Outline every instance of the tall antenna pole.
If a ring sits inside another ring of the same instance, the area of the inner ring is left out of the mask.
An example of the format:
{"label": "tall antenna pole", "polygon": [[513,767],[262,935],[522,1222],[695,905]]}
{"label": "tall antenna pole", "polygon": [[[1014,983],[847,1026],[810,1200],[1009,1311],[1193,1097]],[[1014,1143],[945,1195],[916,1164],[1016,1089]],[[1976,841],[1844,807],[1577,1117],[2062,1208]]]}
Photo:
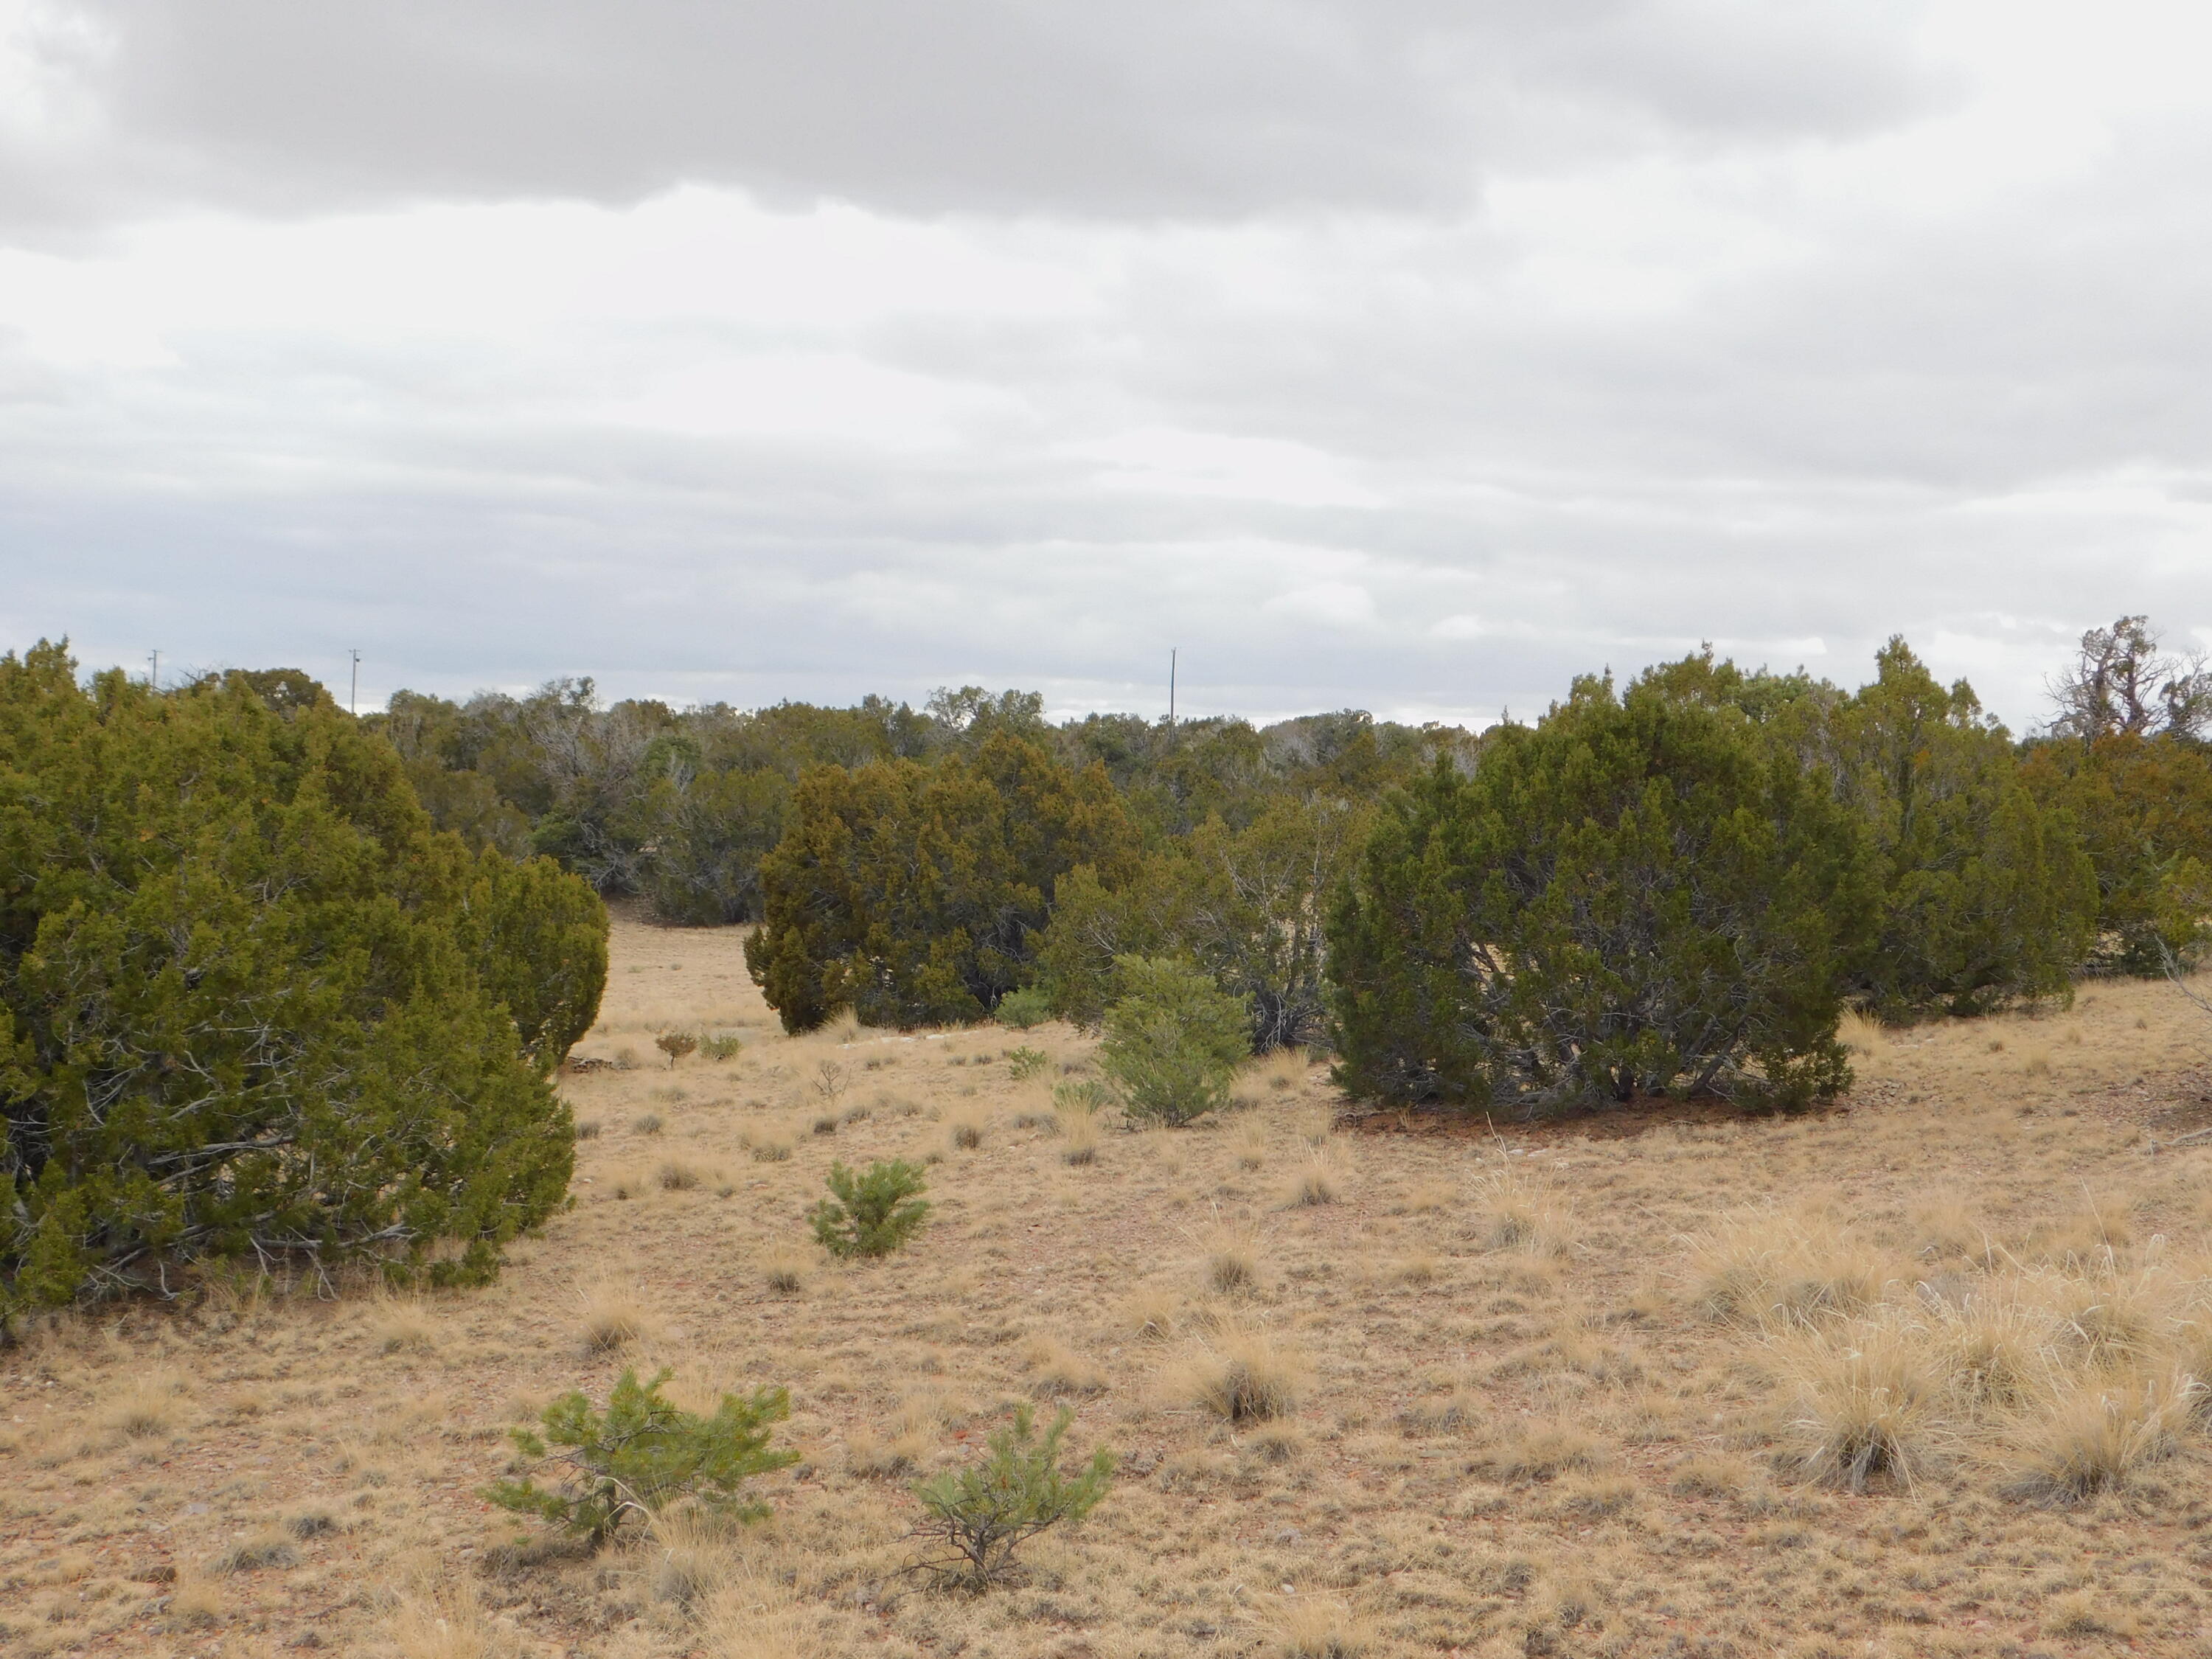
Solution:
{"label": "tall antenna pole", "polygon": [[358,649],[350,650],[351,663],[351,687],[349,697],[349,712],[357,717],[358,683],[358,670],[362,654]]}
{"label": "tall antenna pole", "polygon": [[157,647],[149,653],[149,689],[158,692],[158,669],[159,652]]}
{"label": "tall antenna pole", "polygon": [[1176,699],[1178,648],[1171,647],[1170,660],[1170,705],[1169,714],[1169,723],[1171,728],[1176,722]]}

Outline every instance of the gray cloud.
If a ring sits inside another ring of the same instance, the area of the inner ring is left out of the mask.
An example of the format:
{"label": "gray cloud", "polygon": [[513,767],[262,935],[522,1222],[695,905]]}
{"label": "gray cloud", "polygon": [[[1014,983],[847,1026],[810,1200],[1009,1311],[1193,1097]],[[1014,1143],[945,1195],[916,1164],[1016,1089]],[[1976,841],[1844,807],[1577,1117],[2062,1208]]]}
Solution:
{"label": "gray cloud", "polygon": [[802,5],[701,0],[517,0],[304,7],[289,0],[202,0],[190,6],[83,0],[21,44],[58,112],[0,149],[0,197],[21,220],[62,222],[190,201],[289,212],[410,199],[542,196],[629,201],[684,181],[732,185],[799,200],[827,196],[898,211],[1212,216],[1300,208],[1419,208],[1467,204],[1492,163],[1553,165],[1589,152],[1859,134],[1930,108],[1947,88],[1901,44],[1899,5],[1814,0],[1781,14],[1749,0],[1131,0],[1108,7],[1070,0],[818,0]]}
{"label": "gray cloud", "polygon": [[1516,5],[1323,4],[306,7],[212,0],[188,9],[106,5],[46,34],[40,118],[1,125],[0,198],[18,225],[0,270],[0,615],[6,644],[71,631],[88,661],[293,662],[336,679],[358,645],[372,700],[401,683],[452,692],[592,672],[613,692],[757,702],[975,682],[1042,686],[1059,708],[1163,706],[1165,651],[1184,648],[1184,707],[1268,714],[1345,704],[1462,719],[1537,709],[1583,670],[1632,670],[1708,639],[1741,658],[1853,679],[1896,629],[2022,725],[2072,634],[2126,611],[2212,628],[2212,458],[2206,122],[2193,107],[2092,89],[2062,60],[1985,100],[2014,66],[1929,57],[1920,8],[1589,0]]}

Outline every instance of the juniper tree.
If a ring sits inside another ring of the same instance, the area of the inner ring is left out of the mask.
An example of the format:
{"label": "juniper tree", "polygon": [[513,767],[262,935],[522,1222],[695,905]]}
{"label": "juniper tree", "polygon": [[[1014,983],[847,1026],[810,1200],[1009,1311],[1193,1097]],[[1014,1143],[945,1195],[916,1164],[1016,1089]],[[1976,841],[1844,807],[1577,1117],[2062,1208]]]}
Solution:
{"label": "juniper tree", "polygon": [[1743,709],[1681,696],[1655,678],[1617,695],[1609,681],[1585,678],[1537,726],[1496,732],[1471,776],[1442,762],[1417,787],[1390,800],[1332,913],[1329,935],[1343,1085],[1357,1096],[1399,1103],[1541,1108],[1705,1091],[1789,1105],[1834,1094],[1850,1075],[1835,1033],[1846,972],[1869,939],[1875,896],[1863,835],[1824,781],[1758,733]]}
{"label": "juniper tree", "polygon": [[434,831],[407,785],[400,757],[322,698],[268,700],[244,678],[215,678],[162,696],[111,672],[82,687],[62,646],[0,658],[0,1313],[131,1287],[174,1288],[180,1263],[202,1256],[331,1258],[365,1250],[454,1280],[492,1272],[500,1244],[548,1214],[564,1195],[574,1156],[570,1116],[548,1080],[569,1043],[594,1018],[605,973],[605,915],[594,895],[550,866],[517,863]]}

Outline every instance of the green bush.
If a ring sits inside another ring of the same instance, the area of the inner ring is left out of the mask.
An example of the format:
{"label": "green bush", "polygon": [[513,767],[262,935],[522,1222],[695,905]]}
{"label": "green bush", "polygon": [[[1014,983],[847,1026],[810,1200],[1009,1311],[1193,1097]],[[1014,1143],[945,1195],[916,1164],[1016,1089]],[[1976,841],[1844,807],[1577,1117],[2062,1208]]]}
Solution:
{"label": "green bush", "polygon": [[994,1017],[1000,1024],[1011,1029],[1026,1031],[1052,1018],[1051,1000],[1045,991],[1037,988],[1024,988],[1009,993],[1000,1000]]}
{"label": "green bush", "polygon": [[893,1027],[972,1023],[988,1017],[1024,979],[1059,879],[1078,864],[1090,864],[1112,878],[1134,867],[1136,836],[1102,768],[1072,772],[1036,744],[1003,732],[931,768],[907,760],[806,771],[793,795],[784,837],[761,864],[764,922],[745,941],[747,967],[789,1032],[810,1030],[848,1006],[866,1024]]}
{"label": "green bush", "polygon": [[1085,1028],[1097,1028],[1115,991],[1115,963],[1122,955],[1175,956],[1193,961],[1230,993],[1247,998],[1255,1050],[1312,1045],[1325,1039],[1327,1023],[1324,921],[1328,902],[1363,846],[1372,816],[1370,805],[1314,796],[1273,802],[1254,821],[1235,829],[1214,817],[1149,854],[1136,874],[1109,884],[1086,866],[1072,871],[1056,890],[1052,919],[1037,945],[1037,973],[1054,1013]]}
{"label": "green bush", "polygon": [[1875,887],[1862,829],[1825,781],[1761,733],[1744,708],[1684,694],[1662,672],[1616,696],[1609,683],[1586,678],[1535,727],[1496,730],[1471,777],[1441,763],[1419,787],[1390,801],[1330,920],[1341,1085],[1357,1097],[1394,1103],[1547,1108],[1662,1094],[1719,1093],[1790,1107],[1838,1092],[1850,1076],[1835,1033],[1846,975],[1871,939]]}
{"label": "green bush", "polygon": [[2093,947],[2099,898],[2095,870],[2066,814],[2033,798],[2006,731],[1986,715],[1965,682],[1945,690],[1898,638],[1878,655],[1879,678],[1848,702],[1836,723],[1845,795],[1867,817],[1881,886],[1876,936],[1851,989],[1890,1019],[1936,1010],[1960,1016],[1980,1015],[2021,999],[2063,995]]}
{"label": "green bush", "polygon": [[843,1258],[882,1256],[900,1249],[925,1220],[932,1206],[919,1196],[926,1188],[921,1169],[903,1160],[874,1162],[857,1175],[841,1162],[834,1163],[826,1182],[833,1196],[817,1202],[808,1215],[816,1239],[833,1254]]}
{"label": "green bush", "polygon": [[573,1165],[573,1125],[550,1075],[595,1012],[605,969],[606,915],[588,888],[544,862],[520,863],[434,830],[407,785],[401,757],[322,697],[267,699],[247,675],[213,678],[164,696],[111,672],[81,687],[64,647],[46,645],[0,664],[0,1315],[138,1287],[169,1287],[191,1259],[381,1256],[449,1282],[490,1274],[501,1245],[561,1203]]}
{"label": "green bush", "polygon": [[655,1046],[668,1056],[671,1070],[674,1069],[678,1060],[696,1051],[700,1045],[696,1035],[678,1030],[660,1033],[655,1039]]}
{"label": "green bush", "polygon": [[1249,1012],[1246,1000],[1224,993],[1206,974],[1182,962],[1126,956],[1115,966],[1120,994],[1107,1010],[1099,1054],[1100,1068],[1118,1089],[1125,1109],[1133,1118],[1173,1126],[1183,1125],[1225,1103],[1237,1066],[1250,1054]]}
{"label": "green bush", "polygon": [[926,1563],[948,1584],[978,1591],[1013,1577],[1015,1553],[1025,1540],[1062,1521],[1081,1521],[1104,1498],[1109,1485],[1115,1459],[1103,1447],[1073,1476],[1060,1468],[1060,1446],[1073,1414],[1063,1408],[1041,1441],[1034,1432],[1032,1407],[1018,1405],[1012,1426],[991,1434],[982,1462],[919,1482],[911,1489],[927,1516],[917,1534],[944,1544],[951,1553],[943,1562]]}
{"label": "green bush", "polygon": [[1015,1081],[1026,1081],[1044,1073],[1051,1065],[1050,1056],[1043,1051],[1020,1046],[1007,1054],[1010,1074]]}
{"label": "green bush", "polygon": [[738,1056],[745,1046],[744,1041],[734,1034],[702,1035],[700,1041],[700,1052],[709,1060],[719,1062],[726,1061]]}
{"label": "green bush", "polygon": [[[767,1505],[743,1498],[744,1482],[798,1462],[798,1452],[769,1449],[770,1425],[789,1416],[787,1395],[781,1388],[757,1390],[747,1397],[726,1393],[712,1417],[690,1413],[663,1399],[659,1390],[673,1374],[665,1368],[641,1386],[634,1370],[625,1370],[600,1413],[580,1390],[566,1394],[544,1408],[539,1432],[519,1428],[509,1431],[518,1449],[541,1467],[521,1479],[504,1479],[483,1492],[484,1498],[503,1509],[542,1518],[599,1547],[630,1516],[650,1521],[666,1504],[683,1498],[746,1522],[766,1515]],[[554,1486],[539,1486],[539,1474],[558,1469]]]}

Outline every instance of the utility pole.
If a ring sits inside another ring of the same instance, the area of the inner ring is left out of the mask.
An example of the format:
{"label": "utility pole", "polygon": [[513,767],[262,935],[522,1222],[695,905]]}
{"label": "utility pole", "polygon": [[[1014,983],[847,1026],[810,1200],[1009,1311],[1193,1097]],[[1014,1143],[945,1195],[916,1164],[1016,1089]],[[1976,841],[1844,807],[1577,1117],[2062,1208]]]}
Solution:
{"label": "utility pole", "polygon": [[1169,714],[1169,725],[1172,728],[1176,721],[1176,699],[1178,648],[1171,647],[1170,660],[1170,705]]}
{"label": "utility pole", "polygon": [[351,649],[350,653],[352,667],[351,688],[349,696],[349,712],[357,717],[358,683],[358,670],[362,653],[357,649]]}
{"label": "utility pole", "polygon": [[149,688],[158,693],[158,669],[159,652],[157,647],[149,653]]}

